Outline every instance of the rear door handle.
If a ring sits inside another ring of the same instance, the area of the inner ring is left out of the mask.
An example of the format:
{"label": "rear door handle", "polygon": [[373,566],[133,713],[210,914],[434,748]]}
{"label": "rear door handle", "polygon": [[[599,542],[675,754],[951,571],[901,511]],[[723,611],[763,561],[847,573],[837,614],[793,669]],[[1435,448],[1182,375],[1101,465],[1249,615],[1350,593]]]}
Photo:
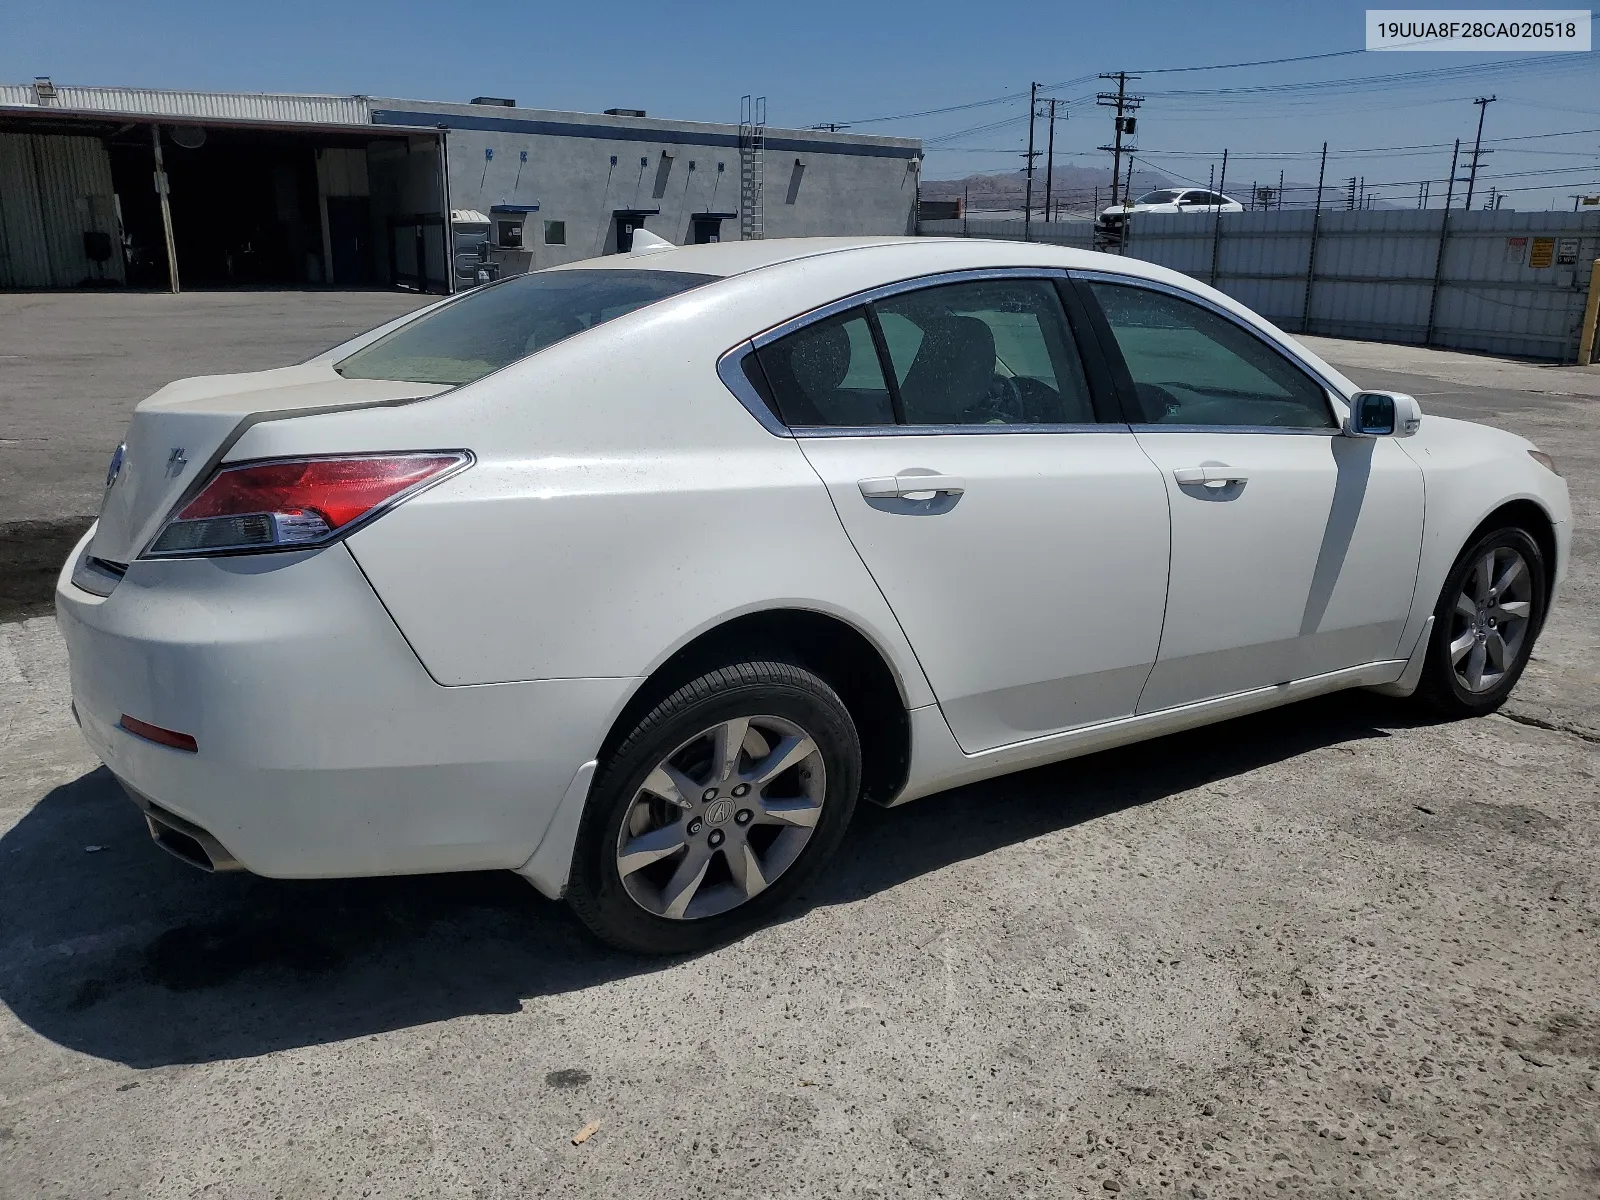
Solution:
{"label": "rear door handle", "polygon": [[1248,482],[1248,473],[1240,469],[1218,464],[1198,467],[1178,468],[1173,471],[1174,479],[1181,485],[1201,485],[1212,488],[1220,488],[1233,483]]}
{"label": "rear door handle", "polygon": [[964,494],[964,481],[958,477],[942,474],[920,474],[902,473],[896,476],[864,478],[857,483],[863,497],[869,499],[892,499],[926,495],[945,495],[958,496]]}

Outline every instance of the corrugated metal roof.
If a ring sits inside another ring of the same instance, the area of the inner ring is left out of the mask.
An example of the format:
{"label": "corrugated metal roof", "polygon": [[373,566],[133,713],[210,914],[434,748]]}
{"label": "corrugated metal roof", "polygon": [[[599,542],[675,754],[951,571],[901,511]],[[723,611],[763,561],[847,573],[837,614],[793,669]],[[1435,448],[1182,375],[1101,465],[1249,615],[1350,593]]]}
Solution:
{"label": "corrugated metal roof", "polygon": [[59,111],[120,113],[194,119],[244,120],[347,125],[370,125],[371,105],[364,96],[180,91],[138,88],[57,86],[55,98],[41,104],[33,84],[0,84],[0,106],[22,107],[39,112]]}

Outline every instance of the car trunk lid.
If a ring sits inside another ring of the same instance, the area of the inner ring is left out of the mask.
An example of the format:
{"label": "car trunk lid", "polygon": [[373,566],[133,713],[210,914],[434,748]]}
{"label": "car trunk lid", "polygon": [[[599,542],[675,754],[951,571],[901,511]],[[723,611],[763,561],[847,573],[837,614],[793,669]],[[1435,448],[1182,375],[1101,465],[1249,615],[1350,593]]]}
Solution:
{"label": "car trunk lid", "polygon": [[253,423],[319,412],[394,404],[428,397],[447,390],[447,386],[398,381],[344,379],[324,362],[247,374],[197,377],[171,383],[137,406],[124,443],[120,467],[109,481],[90,554],[100,560],[125,565],[141,553],[177,504],[199,488],[238,437]]}

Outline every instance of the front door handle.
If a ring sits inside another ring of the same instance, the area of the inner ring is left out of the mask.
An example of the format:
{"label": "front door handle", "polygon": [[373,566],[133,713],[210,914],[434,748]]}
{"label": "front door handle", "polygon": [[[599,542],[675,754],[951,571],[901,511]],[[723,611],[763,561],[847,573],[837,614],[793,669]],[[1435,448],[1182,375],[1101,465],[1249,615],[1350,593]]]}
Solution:
{"label": "front door handle", "polygon": [[1181,485],[1201,485],[1211,488],[1221,488],[1233,483],[1243,483],[1248,481],[1248,472],[1218,463],[1199,467],[1178,468],[1173,471],[1174,479]]}
{"label": "front door handle", "polygon": [[903,472],[897,476],[865,478],[858,481],[858,486],[863,496],[868,499],[893,499],[927,495],[942,495],[959,496],[964,494],[964,481],[957,477],[944,474]]}

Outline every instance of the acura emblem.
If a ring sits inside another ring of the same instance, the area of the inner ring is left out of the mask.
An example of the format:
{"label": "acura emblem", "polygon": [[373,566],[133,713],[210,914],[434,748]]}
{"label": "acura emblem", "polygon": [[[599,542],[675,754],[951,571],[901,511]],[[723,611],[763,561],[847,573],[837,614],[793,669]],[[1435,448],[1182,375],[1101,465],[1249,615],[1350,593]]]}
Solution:
{"label": "acura emblem", "polygon": [[107,491],[111,488],[119,476],[124,464],[126,448],[125,443],[119,445],[115,450],[111,458],[106,475],[105,484]]}

